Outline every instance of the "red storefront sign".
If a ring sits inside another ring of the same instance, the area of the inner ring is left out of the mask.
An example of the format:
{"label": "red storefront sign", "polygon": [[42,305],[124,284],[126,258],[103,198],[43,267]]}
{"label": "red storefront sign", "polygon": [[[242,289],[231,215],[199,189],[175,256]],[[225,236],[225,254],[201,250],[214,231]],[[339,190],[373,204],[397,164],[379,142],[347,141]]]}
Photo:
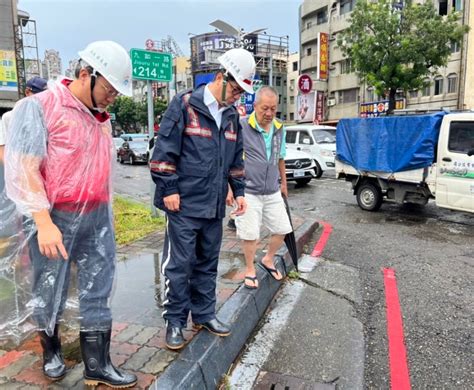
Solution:
{"label": "red storefront sign", "polygon": [[313,83],[311,78],[308,74],[303,74],[299,76],[298,81],[298,88],[302,94],[307,94],[311,92]]}
{"label": "red storefront sign", "polygon": [[316,91],[315,106],[315,113],[313,123],[317,124],[321,123],[324,119],[324,93],[321,91]]}
{"label": "red storefront sign", "polygon": [[328,80],[329,52],[329,38],[327,33],[323,33],[319,33],[318,46],[318,78],[321,80]]}

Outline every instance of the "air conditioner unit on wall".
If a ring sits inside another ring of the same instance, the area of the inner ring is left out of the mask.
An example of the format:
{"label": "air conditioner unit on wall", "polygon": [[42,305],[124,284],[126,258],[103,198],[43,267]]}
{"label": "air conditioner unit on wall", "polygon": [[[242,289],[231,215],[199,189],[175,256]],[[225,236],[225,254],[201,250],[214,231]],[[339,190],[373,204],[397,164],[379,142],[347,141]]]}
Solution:
{"label": "air conditioner unit on wall", "polygon": [[336,99],[334,98],[328,98],[327,102],[327,106],[330,107],[336,105]]}

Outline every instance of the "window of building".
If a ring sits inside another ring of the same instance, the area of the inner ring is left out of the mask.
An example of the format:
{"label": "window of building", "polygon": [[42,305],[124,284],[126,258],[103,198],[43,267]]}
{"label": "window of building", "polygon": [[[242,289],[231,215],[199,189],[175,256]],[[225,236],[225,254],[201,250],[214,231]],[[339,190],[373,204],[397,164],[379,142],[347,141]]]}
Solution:
{"label": "window of building", "polygon": [[457,85],[458,79],[456,74],[449,74],[447,80],[448,78],[448,82],[447,93],[455,93],[457,90]]}
{"label": "window of building", "polygon": [[462,9],[462,0],[452,0],[452,7],[454,11],[461,11]]}
{"label": "window of building", "polygon": [[425,79],[424,82],[426,85],[423,87],[422,92],[422,96],[430,96],[431,92],[431,84],[429,79]]}
{"label": "window of building", "polygon": [[319,10],[318,10],[316,15],[317,25],[327,23],[328,19],[328,16],[327,7],[325,7]]}
{"label": "window of building", "polygon": [[286,87],[287,85],[287,80],[285,77],[283,85]]}
{"label": "window of building", "polygon": [[278,104],[281,104],[281,100],[282,96],[281,94],[277,95],[279,96],[278,100]]}
{"label": "window of building", "polygon": [[312,48],[310,47],[306,49],[306,54],[307,56],[311,56]]}
{"label": "window of building", "polygon": [[261,75],[263,76],[259,76],[261,77],[262,85],[268,85],[269,83],[269,77],[267,76]]}
{"label": "window of building", "polygon": [[298,71],[298,61],[294,61],[292,64],[292,70],[294,71]]}
{"label": "window of building", "polygon": [[283,104],[287,104],[287,97],[284,97],[283,100]]}
{"label": "window of building", "polygon": [[349,103],[353,103],[358,102],[359,96],[359,88],[356,88],[352,89],[342,90],[338,91],[338,103],[340,104]]}
{"label": "window of building", "polygon": [[367,89],[367,97],[366,101],[368,102],[372,102],[375,101],[375,92],[374,87],[370,87],[368,88]]}
{"label": "window of building", "polygon": [[443,94],[443,78],[441,77],[436,77],[434,83],[434,95],[439,95]]}
{"label": "window of building", "polygon": [[341,0],[340,7],[340,15],[342,15],[348,13],[352,11],[355,3],[355,0]]}
{"label": "window of building", "polygon": [[418,90],[410,90],[409,93],[409,97],[412,99],[414,99],[418,97]]}
{"label": "window of building", "polygon": [[294,104],[295,102],[295,97],[294,96],[290,96],[290,104]]}
{"label": "window of building", "polygon": [[275,85],[277,86],[281,86],[281,77],[276,77],[276,80]]}
{"label": "window of building", "polygon": [[448,0],[439,0],[439,5],[438,9],[439,15],[447,15],[448,11]]}
{"label": "window of building", "polygon": [[[294,119],[294,112],[290,112],[289,117],[292,122]],[[286,140],[288,139],[288,135],[286,138]],[[285,141],[287,142],[289,141]]]}
{"label": "window of building", "polygon": [[347,74],[352,73],[354,69],[353,70],[352,62],[350,59],[346,59],[340,62],[340,73],[343,74]]}
{"label": "window of building", "polygon": [[308,21],[306,24],[306,29],[310,29],[312,26],[312,21]]}
{"label": "window of building", "polygon": [[451,45],[451,53],[455,53],[459,52],[460,48],[459,46],[460,46],[458,42],[452,42]]}
{"label": "window of building", "polygon": [[295,79],[290,79],[290,89],[293,90],[295,86]]}

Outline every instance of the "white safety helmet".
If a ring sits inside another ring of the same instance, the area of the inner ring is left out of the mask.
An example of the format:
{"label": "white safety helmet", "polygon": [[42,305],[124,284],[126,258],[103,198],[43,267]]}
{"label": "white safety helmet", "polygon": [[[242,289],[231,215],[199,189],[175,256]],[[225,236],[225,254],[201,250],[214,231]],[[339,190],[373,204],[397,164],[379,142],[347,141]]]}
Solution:
{"label": "white safety helmet", "polygon": [[255,75],[256,64],[253,55],[245,49],[239,48],[235,48],[226,52],[222,55],[218,57],[218,61],[235,80],[240,86],[243,89],[248,93],[253,94],[254,92],[252,83]]}
{"label": "white safety helmet", "polygon": [[78,52],[80,58],[94,69],[94,71],[98,72],[120,93],[127,96],[132,96],[132,68],[130,56],[122,46],[113,41],[98,41],[90,43],[84,50]]}

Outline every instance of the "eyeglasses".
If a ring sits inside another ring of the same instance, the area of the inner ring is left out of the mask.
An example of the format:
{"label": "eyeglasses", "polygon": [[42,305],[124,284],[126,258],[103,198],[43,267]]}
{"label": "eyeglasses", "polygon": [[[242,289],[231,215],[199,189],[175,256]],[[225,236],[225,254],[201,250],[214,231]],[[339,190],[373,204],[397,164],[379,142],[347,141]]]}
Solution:
{"label": "eyeglasses", "polygon": [[234,96],[240,95],[246,91],[239,86],[231,83],[231,81],[228,81],[228,83],[231,87],[231,94]]}
{"label": "eyeglasses", "polygon": [[109,98],[115,98],[120,95],[120,93],[112,87],[110,87],[106,85],[101,82],[97,81],[98,84],[101,85],[104,90]]}

